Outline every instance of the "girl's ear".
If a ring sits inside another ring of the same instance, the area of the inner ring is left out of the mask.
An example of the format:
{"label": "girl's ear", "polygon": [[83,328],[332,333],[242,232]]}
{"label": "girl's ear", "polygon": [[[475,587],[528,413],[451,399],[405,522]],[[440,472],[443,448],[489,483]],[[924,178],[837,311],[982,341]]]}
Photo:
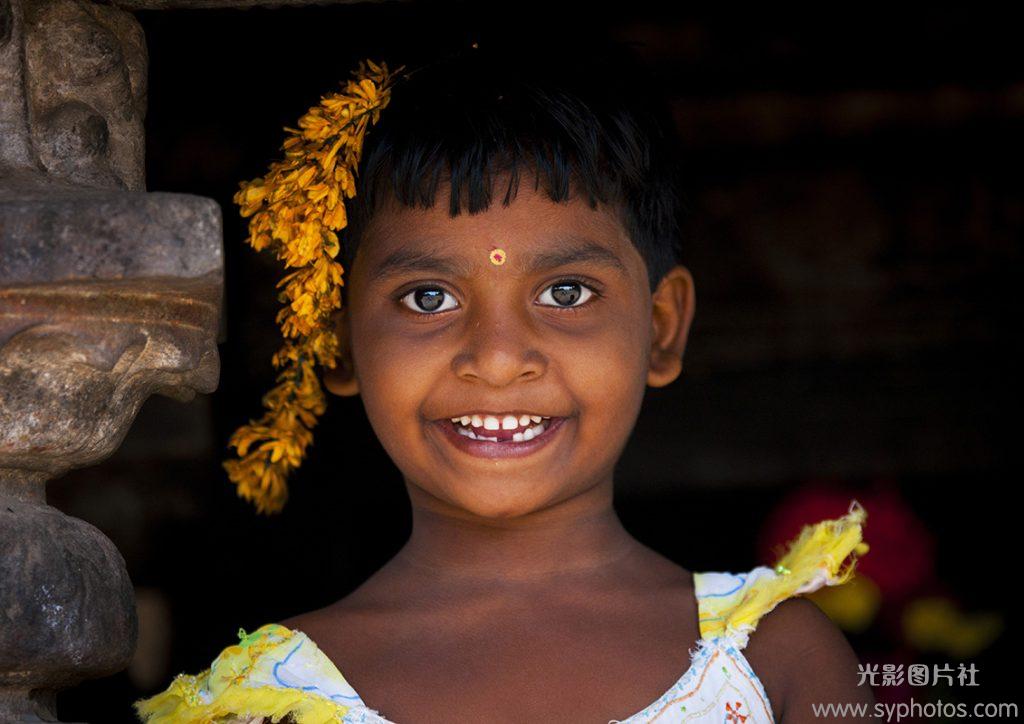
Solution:
{"label": "girl's ear", "polygon": [[339,341],[339,353],[336,365],[333,369],[325,369],[323,376],[324,386],[331,392],[340,396],[353,396],[358,395],[359,391],[358,381],[355,374],[351,350],[351,340],[348,319],[347,306],[334,313],[334,329]]}
{"label": "girl's ear", "polygon": [[695,307],[694,283],[690,273],[684,266],[676,265],[664,276],[652,296],[652,334],[647,383],[653,387],[661,387],[669,384],[677,378],[682,370],[682,359]]}

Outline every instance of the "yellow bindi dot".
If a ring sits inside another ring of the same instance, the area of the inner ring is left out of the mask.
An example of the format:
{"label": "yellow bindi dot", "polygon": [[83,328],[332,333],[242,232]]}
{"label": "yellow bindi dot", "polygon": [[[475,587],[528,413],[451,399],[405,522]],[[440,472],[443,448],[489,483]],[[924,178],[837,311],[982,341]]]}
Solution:
{"label": "yellow bindi dot", "polygon": [[503,249],[495,247],[490,251],[489,258],[492,264],[497,265],[501,265],[505,263],[507,257],[506,253]]}

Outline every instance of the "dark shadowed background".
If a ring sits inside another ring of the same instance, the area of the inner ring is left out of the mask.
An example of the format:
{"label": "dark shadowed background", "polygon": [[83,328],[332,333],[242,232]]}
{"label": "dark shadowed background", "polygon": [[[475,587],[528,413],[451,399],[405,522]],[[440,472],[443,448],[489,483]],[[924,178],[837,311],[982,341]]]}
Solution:
{"label": "dark shadowed background", "polygon": [[280,346],[274,285],[282,274],[278,261],[243,244],[245,230],[231,199],[239,181],[259,176],[278,155],[283,131],[365,57],[390,60],[414,49],[457,47],[489,22],[524,22],[523,53],[531,53],[529,29],[567,20],[566,33],[603,33],[633,41],[663,83],[686,147],[692,215],[685,228],[684,257],[696,281],[697,309],[680,380],[650,392],[617,476],[617,508],[634,535],[689,569],[744,570],[765,562],[796,524],[841,514],[854,496],[869,510],[863,573],[874,580],[869,596],[831,604],[854,612],[847,633],[863,662],[893,667],[974,664],[976,686],[877,684],[881,701],[1015,702],[1013,581],[1017,574],[1016,475],[1009,459],[1016,435],[1020,326],[1016,311],[1024,213],[1021,148],[1024,125],[1024,71],[1017,28],[1008,18],[947,10],[901,16],[884,13],[682,12],[633,1],[599,13],[592,5],[562,6],[559,19],[543,4],[387,3],[304,8],[139,12],[150,51],[147,188],[216,198],[224,212],[226,287],[219,390],[186,404],[152,397],[114,458],[49,483],[52,504],[99,527],[122,551],[138,593],[141,645],[129,671],[66,691],[57,699],[63,721],[131,722],[131,701],[163,689],[177,672],[198,672],[245,630],[328,604],[354,588],[403,544],[411,523],[401,479],[372,433],[359,400],[331,397],[308,458],[291,481],[291,498],[282,515],[261,517],[237,496],[220,465],[233,429],[262,412],[260,397],[274,385],[270,357]]}

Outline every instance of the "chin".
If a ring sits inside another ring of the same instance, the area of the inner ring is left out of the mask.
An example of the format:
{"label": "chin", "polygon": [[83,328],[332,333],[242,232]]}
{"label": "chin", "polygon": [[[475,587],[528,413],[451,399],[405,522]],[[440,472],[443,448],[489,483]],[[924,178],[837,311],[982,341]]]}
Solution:
{"label": "chin", "polygon": [[512,485],[506,479],[501,482],[503,490],[489,494],[484,490],[465,491],[467,490],[450,491],[441,498],[448,504],[465,512],[481,518],[495,520],[510,520],[526,516],[548,507],[559,499],[556,494],[535,490],[528,494]]}

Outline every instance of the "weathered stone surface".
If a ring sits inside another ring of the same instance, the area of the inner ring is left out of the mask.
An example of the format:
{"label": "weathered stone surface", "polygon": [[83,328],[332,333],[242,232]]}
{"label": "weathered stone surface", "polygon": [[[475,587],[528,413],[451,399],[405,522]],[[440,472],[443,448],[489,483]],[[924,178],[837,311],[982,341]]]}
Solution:
{"label": "weathered stone surface", "polygon": [[31,144],[24,87],[24,66],[22,56],[22,36],[21,7],[12,0],[0,0],[0,173],[6,168],[36,170],[42,170]]}
{"label": "weathered stone surface", "polygon": [[6,44],[12,36],[13,32],[13,12],[9,0],[0,1],[0,46]]}
{"label": "weathered stone surface", "polygon": [[182,400],[215,389],[220,371],[217,347],[223,282],[220,209],[213,201],[187,195],[139,193],[75,188],[51,176],[15,171],[0,179],[0,253],[0,721],[55,721],[53,692],[60,687],[120,670],[130,661],[137,629],[131,586],[121,556],[110,541],[90,525],[45,505],[45,481],[71,468],[94,463],[110,455],[120,443],[144,400],[155,392]]}
{"label": "weathered stone surface", "polygon": [[[137,629],[131,586],[122,559],[113,544],[90,524],[64,515],[44,503],[45,480],[71,468],[99,461],[115,451],[145,399],[155,392],[183,400],[216,389],[220,366],[216,345],[222,289],[219,213],[214,203],[196,198],[170,199],[167,206],[144,194],[121,194],[113,201],[93,192],[91,205],[80,199],[0,201],[0,391],[0,722],[56,721],[53,691],[81,680],[122,670],[132,656]],[[178,202],[178,213],[162,213]]]}
{"label": "weathered stone surface", "polygon": [[146,51],[142,29],[128,12],[82,0],[0,0],[0,722],[55,722],[55,689],[124,669],[131,658],[138,629],[131,584],[118,549],[96,528],[45,505],[45,481],[74,467],[92,464],[110,455],[121,442],[142,403],[154,392],[182,400],[216,389],[220,369],[217,348],[223,288],[221,213],[214,201],[186,195],[144,193],[144,115],[146,100]]}
{"label": "weathered stone surface", "polygon": [[36,722],[54,722],[58,721],[54,713],[56,709],[56,692],[48,689],[34,689],[22,687],[0,687],[0,720],[6,724],[32,724]]}
{"label": "weathered stone surface", "polygon": [[47,472],[53,475],[104,459],[117,448],[144,400],[154,392],[187,401],[197,392],[213,392],[219,375],[219,359],[215,343],[220,287],[219,276],[196,281],[155,278],[121,282],[29,286],[0,290],[0,309],[20,309],[17,318],[5,318],[0,340],[0,465]]}
{"label": "weathered stone surface", "polygon": [[92,192],[43,200],[43,195],[16,200],[0,197],[0,330],[0,466],[56,474],[104,459],[116,449],[145,399],[156,392],[187,401],[197,392],[212,392],[220,375],[216,342],[219,326],[222,289],[221,231],[218,206],[210,200],[183,195]]}
{"label": "weathered stone surface", "polygon": [[214,201],[192,195],[160,193],[127,193],[48,186],[32,189],[0,186],[0,286],[79,280],[113,280],[161,276],[192,278],[222,269],[220,208]]}
{"label": "weathered stone surface", "polygon": [[0,0],[0,177],[16,171],[48,176],[82,186],[144,190],[144,128],[147,59],[143,32],[130,13],[82,0]]}
{"label": "weathered stone surface", "polygon": [[28,502],[0,495],[0,685],[7,687],[65,686],[87,678],[110,674],[124,667],[131,656],[137,635],[137,623],[131,584],[120,553],[100,531],[84,521],[69,517],[44,504]]}

